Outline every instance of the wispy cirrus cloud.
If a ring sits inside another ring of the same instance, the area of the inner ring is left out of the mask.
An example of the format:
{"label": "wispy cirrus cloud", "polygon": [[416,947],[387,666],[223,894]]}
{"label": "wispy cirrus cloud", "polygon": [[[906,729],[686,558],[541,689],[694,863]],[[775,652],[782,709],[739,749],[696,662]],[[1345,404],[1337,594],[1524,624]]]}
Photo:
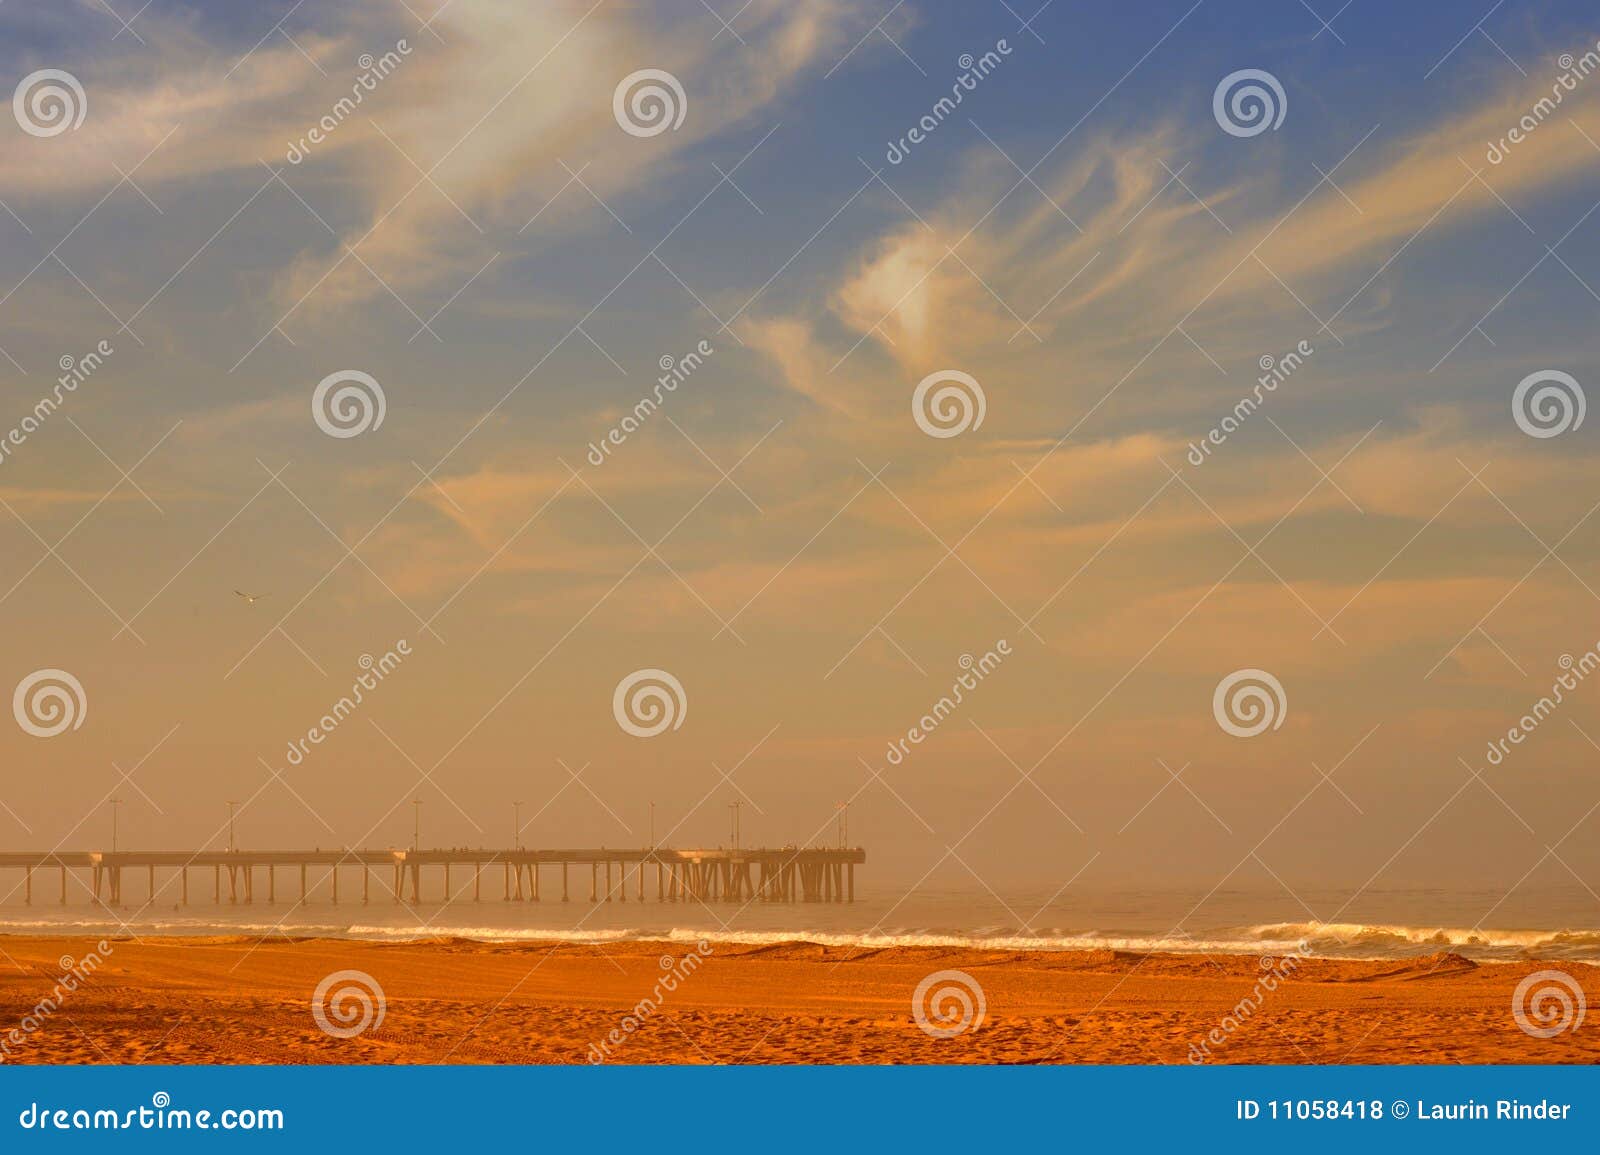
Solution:
{"label": "wispy cirrus cloud", "polygon": [[1561,106],[1561,115],[1494,166],[1485,159],[1485,142],[1499,138],[1550,90],[1547,78],[1537,76],[1497,90],[1463,114],[1395,140],[1354,133],[1349,158],[1328,184],[1310,166],[1263,210],[1261,195],[1245,198],[1238,180],[1209,185],[1201,174],[1207,125],[1182,131],[1170,125],[1089,137],[1034,175],[1036,194],[987,141],[968,149],[959,187],[913,218],[888,227],[835,276],[825,310],[762,317],[759,328],[781,374],[800,392],[824,398],[815,367],[861,355],[862,340],[915,374],[965,358],[1019,356],[1045,337],[1072,340],[1074,371],[1088,375],[1128,366],[1127,350],[1147,346],[1176,321],[1198,311],[1210,342],[1232,353],[1248,352],[1270,318],[1281,335],[1285,319],[1331,343],[1297,297],[1353,290],[1347,301],[1318,309],[1340,335],[1370,327],[1388,291],[1371,278],[1425,227],[1442,237],[1506,210],[1506,201],[1560,189],[1593,169],[1600,137],[1600,87],[1581,88]]}

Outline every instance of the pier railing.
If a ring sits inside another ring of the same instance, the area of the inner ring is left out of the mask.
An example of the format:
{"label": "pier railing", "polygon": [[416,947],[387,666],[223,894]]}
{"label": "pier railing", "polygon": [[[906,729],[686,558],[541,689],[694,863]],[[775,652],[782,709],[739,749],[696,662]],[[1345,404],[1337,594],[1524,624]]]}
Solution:
{"label": "pier railing", "polygon": [[[144,906],[169,901],[176,906],[190,905],[190,872],[211,869],[213,903],[277,902],[280,869],[289,870],[291,888],[298,873],[298,900],[304,904],[319,895],[338,905],[340,872],[359,871],[361,902],[371,902],[373,877],[379,880],[379,900],[387,893],[393,902],[458,901],[482,901],[484,868],[501,875],[502,901],[543,901],[542,886],[559,881],[559,893],[549,893],[551,900],[571,901],[573,868],[590,868],[588,901],[627,901],[631,881],[636,901],[645,901],[649,889],[657,902],[854,902],[856,865],[866,862],[863,848],[803,848],[791,846],[773,849],[476,849],[368,850],[355,849],[269,850],[0,852],[0,870],[21,870],[21,885],[0,893],[0,904],[33,903],[36,871],[59,875],[59,903],[66,904],[73,881],[92,902],[126,906],[125,873],[145,871]],[[425,885],[424,870],[432,871],[443,885],[436,891]],[[158,887],[158,869],[167,875]],[[456,887],[452,876],[468,880]]]}

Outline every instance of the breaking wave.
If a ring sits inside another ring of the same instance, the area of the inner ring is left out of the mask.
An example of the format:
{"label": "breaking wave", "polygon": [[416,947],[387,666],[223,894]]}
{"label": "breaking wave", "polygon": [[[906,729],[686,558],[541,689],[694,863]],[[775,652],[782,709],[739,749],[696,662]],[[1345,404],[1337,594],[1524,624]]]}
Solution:
{"label": "breaking wave", "polygon": [[710,942],[757,946],[802,942],[831,947],[891,948],[912,947],[1047,952],[1105,950],[1145,953],[1261,955],[1304,949],[1316,957],[1359,959],[1403,958],[1450,950],[1480,961],[1539,959],[1600,960],[1600,930],[1496,929],[1349,923],[1281,922],[1166,934],[1045,928],[1026,933],[999,926],[963,930],[938,928],[890,928],[857,932],[800,927],[757,930],[712,930],[696,926],[569,929],[555,927],[482,925],[459,920],[420,923],[264,922],[196,918],[140,918],[128,924],[106,919],[0,919],[0,934],[119,934],[130,928],[142,936],[251,936],[343,938],[391,943],[427,939],[459,939],[489,943],[599,943],[635,941]]}

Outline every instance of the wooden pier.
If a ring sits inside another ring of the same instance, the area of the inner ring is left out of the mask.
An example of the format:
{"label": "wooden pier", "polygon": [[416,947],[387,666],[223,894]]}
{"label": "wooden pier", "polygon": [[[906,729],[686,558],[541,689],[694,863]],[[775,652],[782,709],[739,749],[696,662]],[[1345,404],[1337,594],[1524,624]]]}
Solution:
{"label": "wooden pier", "polygon": [[[117,907],[129,905],[126,877],[144,875],[141,907],[167,902],[178,908],[204,899],[207,880],[213,904],[277,903],[282,881],[287,901],[340,903],[340,877],[359,873],[360,902],[371,902],[373,876],[379,880],[378,898],[413,904],[483,900],[484,872],[500,877],[501,901],[570,901],[584,898],[582,870],[588,868],[587,902],[630,900],[666,902],[854,902],[856,865],[865,863],[864,848],[782,848],[774,849],[664,849],[495,850],[477,849],[263,851],[241,849],[220,851],[0,852],[0,870],[21,870],[21,886],[0,890],[0,905],[35,902],[35,884],[59,880],[58,903],[67,904],[72,881],[94,902]],[[199,877],[199,889],[191,894],[191,871]]]}

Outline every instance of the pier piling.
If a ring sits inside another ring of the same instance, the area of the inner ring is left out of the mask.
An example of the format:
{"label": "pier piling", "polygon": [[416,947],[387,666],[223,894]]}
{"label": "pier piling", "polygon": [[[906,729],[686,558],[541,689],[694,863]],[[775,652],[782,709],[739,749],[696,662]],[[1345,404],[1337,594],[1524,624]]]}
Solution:
{"label": "pier piling", "polygon": [[502,867],[504,901],[541,901],[540,870],[543,865],[560,865],[561,902],[570,902],[570,871],[573,866],[590,866],[590,902],[628,901],[631,871],[634,901],[646,901],[646,867],[654,867],[656,902],[855,902],[855,866],[865,863],[865,850],[858,848],[543,850],[519,848],[511,850],[116,851],[0,852],[0,879],[8,869],[21,871],[20,885],[0,883],[0,906],[8,900],[33,903],[35,870],[49,866],[58,869],[61,904],[68,903],[69,877],[75,868],[90,872],[85,888],[92,903],[115,907],[124,905],[124,868],[145,869],[147,906],[156,900],[158,867],[176,872],[178,906],[190,905],[189,867],[213,868],[213,902],[222,905],[222,877],[226,871],[228,904],[253,904],[255,868],[266,870],[267,903],[276,903],[276,870],[280,865],[299,869],[301,905],[309,902],[314,888],[310,870],[326,868],[328,896],[335,905],[339,900],[338,873],[340,865],[360,865],[362,904],[370,903],[372,870],[387,867],[392,871],[391,895],[396,904],[404,903],[408,881],[411,905],[422,904],[424,869],[438,867],[445,888],[439,902],[455,901],[452,867],[462,865],[472,870],[472,901],[481,901],[483,868],[498,862]]}

